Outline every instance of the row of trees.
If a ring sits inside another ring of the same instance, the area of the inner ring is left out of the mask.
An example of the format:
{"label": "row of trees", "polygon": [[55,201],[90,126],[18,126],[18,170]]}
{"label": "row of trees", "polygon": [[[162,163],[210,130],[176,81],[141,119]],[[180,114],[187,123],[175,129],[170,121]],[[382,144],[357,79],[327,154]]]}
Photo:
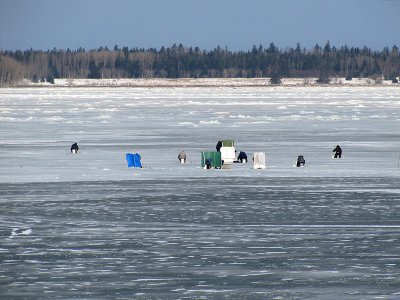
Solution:
{"label": "row of trees", "polygon": [[344,46],[340,48],[332,47],[328,41],[323,49],[318,44],[312,49],[308,50],[297,44],[296,48],[291,48],[283,50],[279,49],[272,43],[268,47],[254,46],[250,51],[231,51],[226,48],[219,47],[209,51],[175,44],[169,48],[162,47],[158,49],[119,48],[117,45],[111,50],[106,47],[88,51],[82,48],[73,51],[69,49],[63,50],[40,51],[31,49],[24,51],[0,51],[0,84],[5,85],[14,83],[24,79],[53,82],[55,78],[197,78],[206,77],[210,78],[269,77],[278,84],[281,77],[318,77],[322,83],[330,77],[382,77],[395,80],[400,73],[400,58],[398,46],[393,46],[390,50],[387,46],[381,51],[373,51],[367,47],[361,48]]}

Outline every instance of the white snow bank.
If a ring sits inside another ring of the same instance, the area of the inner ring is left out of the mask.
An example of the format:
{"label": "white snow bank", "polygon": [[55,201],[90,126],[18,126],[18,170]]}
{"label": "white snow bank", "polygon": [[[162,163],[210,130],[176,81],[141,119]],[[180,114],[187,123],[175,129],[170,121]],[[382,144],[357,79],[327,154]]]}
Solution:
{"label": "white snow bank", "polygon": [[[34,83],[28,80],[21,81],[20,86],[44,86],[67,87],[220,87],[237,87],[260,86],[274,86],[269,82],[269,78],[201,78],[197,79],[189,78],[172,79],[158,78],[149,79],[144,79],[54,79],[54,85],[46,82],[42,83]],[[345,78],[331,78],[329,85],[358,86],[385,85],[399,85],[394,83],[390,80],[375,80],[368,78],[355,78],[351,80],[345,80]],[[282,78],[282,86],[308,86],[321,85],[317,83],[318,78]]]}

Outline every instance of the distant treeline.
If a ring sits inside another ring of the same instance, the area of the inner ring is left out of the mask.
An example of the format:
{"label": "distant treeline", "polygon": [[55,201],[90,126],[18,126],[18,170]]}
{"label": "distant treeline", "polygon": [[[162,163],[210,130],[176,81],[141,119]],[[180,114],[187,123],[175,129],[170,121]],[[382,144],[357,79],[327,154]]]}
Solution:
{"label": "distant treeline", "polygon": [[317,45],[312,49],[308,50],[297,44],[297,48],[279,49],[272,43],[268,47],[254,46],[250,51],[231,51],[226,48],[218,47],[212,50],[202,50],[197,47],[185,47],[181,44],[159,49],[120,48],[116,45],[112,50],[105,47],[88,51],[82,48],[75,50],[60,50],[56,49],[45,51],[31,50],[21,51],[0,51],[0,84],[5,85],[12,84],[23,79],[29,79],[35,82],[43,81],[54,82],[54,78],[241,78],[269,77],[275,83],[280,83],[280,78],[307,77],[317,77],[322,84],[333,77],[360,78],[380,78],[396,80],[400,73],[400,58],[398,46],[393,46],[390,50],[387,46],[381,51],[373,51],[367,47],[360,48],[344,46],[340,48],[332,47],[328,41],[324,48]]}

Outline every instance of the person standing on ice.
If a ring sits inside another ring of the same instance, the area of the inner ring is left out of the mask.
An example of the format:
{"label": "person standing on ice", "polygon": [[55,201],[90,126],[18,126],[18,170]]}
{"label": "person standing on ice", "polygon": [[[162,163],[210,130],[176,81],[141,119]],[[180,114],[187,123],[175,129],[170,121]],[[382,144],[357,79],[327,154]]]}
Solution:
{"label": "person standing on ice", "polygon": [[181,163],[186,163],[186,154],[184,150],[182,150],[178,155],[178,159],[180,162]]}
{"label": "person standing on ice", "polygon": [[77,153],[79,149],[78,145],[75,141],[75,143],[71,145],[71,153]]}
{"label": "person standing on ice", "polygon": [[335,158],[339,158],[337,157],[341,158],[342,154],[342,150],[340,146],[338,144],[335,148],[334,150],[333,148],[333,152],[335,152],[334,157]]}
{"label": "person standing on ice", "polygon": [[220,152],[220,148],[222,147],[222,141],[218,141],[216,145],[216,148],[217,152]]}

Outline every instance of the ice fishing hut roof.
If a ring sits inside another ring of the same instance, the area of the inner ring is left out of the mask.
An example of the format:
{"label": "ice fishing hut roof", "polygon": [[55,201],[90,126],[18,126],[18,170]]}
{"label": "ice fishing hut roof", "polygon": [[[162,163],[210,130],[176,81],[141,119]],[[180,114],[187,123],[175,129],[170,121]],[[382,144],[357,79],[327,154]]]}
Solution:
{"label": "ice fishing hut roof", "polygon": [[234,147],[234,141],[232,140],[222,140],[222,147]]}

